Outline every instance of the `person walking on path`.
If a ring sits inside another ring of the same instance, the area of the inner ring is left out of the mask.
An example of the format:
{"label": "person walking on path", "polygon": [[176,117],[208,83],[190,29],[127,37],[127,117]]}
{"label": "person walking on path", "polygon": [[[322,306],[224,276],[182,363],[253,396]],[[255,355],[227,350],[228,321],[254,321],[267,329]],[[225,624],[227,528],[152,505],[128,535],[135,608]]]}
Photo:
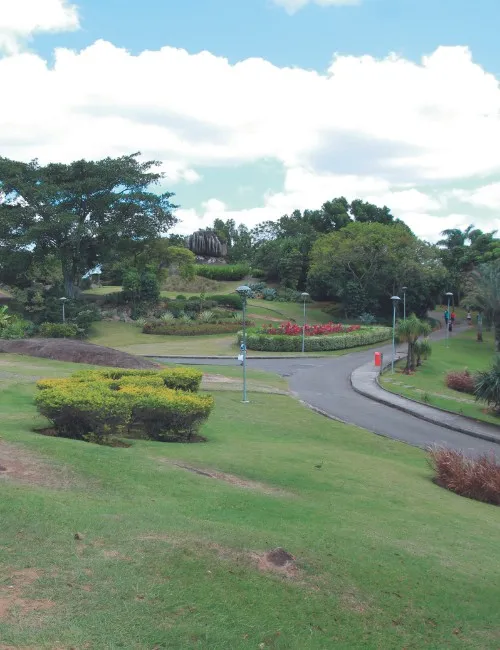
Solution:
{"label": "person walking on path", "polygon": [[456,315],[454,311],[452,311],[451,315],[450,319],[451,317],[451,323],[453,324],[455,323]]}
{"label": "person walking on path", "polygon": [[470,328],[472,324],[472,316],[470,311],[468,311],[466,316],[468,325]]}
{"label": "person walking on path", "polygon": [[447,327],[448,326],[449,316],[449,311],[446,309],[444,313],[445,326]]}

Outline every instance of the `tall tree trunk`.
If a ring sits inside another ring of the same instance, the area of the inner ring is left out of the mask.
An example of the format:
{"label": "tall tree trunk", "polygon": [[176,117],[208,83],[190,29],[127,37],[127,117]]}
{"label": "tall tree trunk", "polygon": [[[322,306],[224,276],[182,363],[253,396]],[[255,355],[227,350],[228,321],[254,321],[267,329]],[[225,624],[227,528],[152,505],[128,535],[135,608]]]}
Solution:
{"label": "tall tree trunk", "polygon": [[64,285],[65,293],[65,297],[70,299],[74,298],[75,294],[75,284],[76,274],[74,269],[74,265],[72,260],[68,260],[63,258],[62,263],[62,270]]}
{"label": "tall tree trunk", "polygon": [[495,350],[500,353],[500,314],[496,315],[495,316],[494,324],[495,344]]}

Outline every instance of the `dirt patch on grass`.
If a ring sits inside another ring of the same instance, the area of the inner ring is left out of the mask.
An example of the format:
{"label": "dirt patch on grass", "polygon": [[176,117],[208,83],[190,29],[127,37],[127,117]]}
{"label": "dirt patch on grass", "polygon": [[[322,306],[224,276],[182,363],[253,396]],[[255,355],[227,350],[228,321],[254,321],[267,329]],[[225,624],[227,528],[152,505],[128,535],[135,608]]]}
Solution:
{"label": "dirt patch on grass", "polygon": [[4,480],[31,485],[51,488],[68,489],[80,483],[70,469],[62,465],[51,463],[50,461],[37,456],[19,446],[0,440],[0,481]]}
{"label": "dirt patch on grass", "polygon": [[262,554],[251,554],[251,558],[256,562],[259,571],[266,572],[272,572],[280,574],[288,578],[296,578],[299,572],[295,562],[295,557],[293,556],[284,549],[280,547]]}
{"label": "dirt patch on grass", "polygon": [[217,374],[204,374],[203,377],[203,381],[207,383],[232,383],[236,380],[235,379],[221,375]]}
{"label": "dirt patch on grass", "polygon": [[281,489],[259,482],[243,478],[230,474],[214,470],[203,468],[199,468],[179,463],[173,462],[174,466],[192,473],[212,479],[218,480],[240,488],[255,490],[267,494],[277,496],[291,496],[291,494]]}
{"label": "dirt patch on grass", "polygon": [[109,348],[81,341],[66,339],[23,339],[19,340],[0,340],[0,352],[28,355],[29,356],[69,362],[90,364],[103,366],[136,369],[149,369],[158,368],[158,365],[147,359]]}
{"label": "dirt patch on grass", "polygon": [[23,618],[31,613],[45,611],[54,607],[55,603],[47,599],[31,599],[24,597],[24,591],[38,580],[40,576],[40,572],[32,568],[19,571],[11,571],[8,578],[7,583],[0,586],[0,621],[7,621],[14,618]]}

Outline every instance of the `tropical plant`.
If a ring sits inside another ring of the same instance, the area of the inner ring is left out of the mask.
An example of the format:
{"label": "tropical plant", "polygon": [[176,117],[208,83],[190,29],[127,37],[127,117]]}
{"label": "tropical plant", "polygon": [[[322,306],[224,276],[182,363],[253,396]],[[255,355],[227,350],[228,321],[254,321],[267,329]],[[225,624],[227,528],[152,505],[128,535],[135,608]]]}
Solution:
{"label": "tropical plant", "polygon": [[371,325],[375,324],[377,320],[375,316],[371,313],[367,312],[363,312],[359,317],[359,321],[364,325]]}
{"label": "tropical plant", "polygon": [[200,322],[205,323],[209,323],[214,320],[215,317],[213,312],[209,310],[205,310],[205,311],[200,312],[198,319]]}
{"label": "tropical plant", "polygon": [[415,341],[415,347],[414,347],[416,358],[416,366],[418,367],[422,365],[422,360],[427,360],[432,353],[432,347],[430,342],[428,338],[423,338],[425,339]]}
{"label": "tropical plant", "polygon": [[4,306],[0,307],[0,329],[1,329],[9,324],[11,320],[11,316],[8,312],[8,308],[5,304]]}
{"label": "tropical plant", "polygon": [[485,313],[487,320],[494,325],[496,350],[500,352],[500,259],[486,264],[483,264],[471,273],[470,279],[471,283],[470,289],[466,299],[468,304],[472,305],[476,308]]}
{"label": "tropical plant", "polygon": [[160,320],[162,320],[164,322],[171,322],[175,320],[175,318],[174,314],[170,311],[166,311],[161,315]]}
{"label": "tropical plant", "polygon": [[493,408],[496,413],[500,413],[500,356],[497,356],[494,361],[490,369],[477,373],[475,380],[475,396],[477,401],[483,401]]}
{"label": "tropical plant", "polygon": [[405,320],[398,322],[397,329],[397,336],[400,342],[406,342],[408,346],[407,353],[407,360],[404,372],[408,374],[416,369],[416,343],[420,336],[428,337],[431,332],[431,327],[427,322],[420,320],[414,313],[410,317]]}

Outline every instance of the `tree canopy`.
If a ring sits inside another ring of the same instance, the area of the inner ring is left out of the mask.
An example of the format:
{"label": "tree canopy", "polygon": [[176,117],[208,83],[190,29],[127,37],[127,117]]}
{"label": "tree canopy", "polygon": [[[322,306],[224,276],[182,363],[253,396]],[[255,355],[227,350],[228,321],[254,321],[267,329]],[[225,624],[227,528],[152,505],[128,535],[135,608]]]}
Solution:
{"label": "tree canopy", "polygon": [[364,223],[358,222],[349,225],[337,232],[319,237],[312,248],[311,257],[311,266],[308,277],[308,286],[311,293],[316,299],[328,299],[342,302],[347,313],[354,316],[367,312],[383,314],[389,313],[391,308],[390,297],[401,291],[402,284],[408,287],[407,294],[413,311],[424,316],[427,309],[433,306],[443,288],[446,275],[438,249],[421,241],[403,224]]}
{"label": "tree canopy", "polygon": [[168,192],[158,194],[149,190],[150,186],[158,184],[164,175],[154,170],[160,164],[155,161],[140,162],[138,153],[117,158],[94,161],[81,160],[69,164],[53,163],[43,166],[37,160],[27,163],[0,158],[0,249],[12,252],[29,251],[38,259],[50,254],[57,258],[61,266],[67,297],[73,297],[76,283],[82,274],[105,260],[121,239],[139,241],[156,238],[165,233],[177,222],[171,211],[176,207],[169,201],[173,194]]}

